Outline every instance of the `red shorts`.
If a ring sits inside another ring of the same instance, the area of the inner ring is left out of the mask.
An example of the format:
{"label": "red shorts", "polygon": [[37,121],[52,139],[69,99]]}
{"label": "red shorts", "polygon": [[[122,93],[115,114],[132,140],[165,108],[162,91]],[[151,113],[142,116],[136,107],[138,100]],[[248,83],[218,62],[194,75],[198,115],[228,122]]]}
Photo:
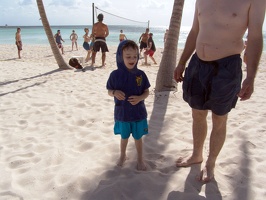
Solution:
{"label": "red shorts", "polygon": [[148,54],[151,58],[154,54],[154,51],[152,50],[147,50],[144,52],[147,56]]}

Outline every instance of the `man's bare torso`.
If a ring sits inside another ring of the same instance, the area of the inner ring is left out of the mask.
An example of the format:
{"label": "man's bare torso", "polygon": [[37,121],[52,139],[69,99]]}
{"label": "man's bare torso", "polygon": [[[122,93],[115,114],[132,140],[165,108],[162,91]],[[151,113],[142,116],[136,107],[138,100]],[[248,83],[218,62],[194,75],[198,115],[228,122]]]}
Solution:
{"label": "man's bare torso", "polygon": [[148,41],[149,33],[146,32],[142,34],[142,38],[141,41],[147,43],[148,43]]}
{"label": "man's bare torso", "polygon": [[243,49],[243,35],[247,29],[249,9],[250,7],[250,0],[197,0],[196,5],[196,9],[199,28],[198,36],[196,42],[196,50],[199,57],[204,60],[208,61],[215,60],[232,55],[241,53]]}
{"label": "man's bare torso", "polygon": [[105,24],[101,22],[98,22],[94,24],[93,27],[92,33],[93,33],[95,37],[104,37],[104,38],[108,36],[109,33],[107,25],[105,25]]}
{"label": "man's bare torso", "polygon": [[16,41],[21,41],[21,36],[20,32],[16,32]]}

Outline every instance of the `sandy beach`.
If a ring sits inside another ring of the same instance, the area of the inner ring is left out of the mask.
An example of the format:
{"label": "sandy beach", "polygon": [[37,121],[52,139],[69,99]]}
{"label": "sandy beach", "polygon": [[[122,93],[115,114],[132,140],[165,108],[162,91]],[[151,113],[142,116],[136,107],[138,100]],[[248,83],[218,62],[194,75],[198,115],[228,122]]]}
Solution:
{"label": "sandy beach", "polygon": [[[163,50],[158,48],[154,57],[159,65],[142,66],[143,59],[139,61],[139,68],[145,71],[151,84],[149,97],[145,101],[148,113],[149,134],[143,137],[144,155],[148,170],[144,172],[136,171],[136,153],[133,138],[130,138],[127,150],[128,160],[123,168],[117,167],[116,162],[119,156],[120,136],[113,135],[113,126],[114,122],[113,113],[114,105],[113,98],[107,95],[106,84],[110,72],[117,68],[115,57],[116,47],[109,47],[110,51],[107,55],[105,68],[92,68],[87,65],[85,73],[79,70],[59,70],[49,45],[23,45],[22,59],[17,59],[17,50],[15,45],[0,45],[0,174],[0,200],[7,200],[111,200],[223,200],[265,200],[266,170],[266,109],[265,98],[266,76],[266,53],[263,53],[255,84],[255,92],[250,100],[238,103],[235,109],[230,112],[228,121],[226,141],[218,158],[215,170],[215,179],[206,185],[197,181],[196,177],[205,163],[186,168],[175,168],[175,161],[179,156],[188,155],[192,152],[191,117],[190,107],[182,100],[181,83],[177,92],[165,92],[158,94],[154,92],[156,77]],[[65,45],[65,57],[66,63],[73,56],[86,56],[86,51],[80,46],[78,51],[71,51],[71,45]],[[204,159],[208,158],[209,132],[204,147]],[[101,64],[101,53],[97,53],[96,66]],[[212,130],[210,122],[208,129]]]}

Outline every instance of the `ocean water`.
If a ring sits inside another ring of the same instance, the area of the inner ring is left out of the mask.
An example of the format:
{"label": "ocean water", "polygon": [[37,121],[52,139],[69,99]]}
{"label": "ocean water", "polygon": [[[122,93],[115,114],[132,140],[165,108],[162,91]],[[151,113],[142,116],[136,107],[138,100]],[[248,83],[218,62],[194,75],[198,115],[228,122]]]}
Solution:
{"label": "ocean water", "polygon": [[[108,46],[117,46],[119,43],[119,37],[121,28],[125,34],[127,38],[138,42],[140,35],[145,31],[146,27],[142,26],[108,25],[109,31],[109,36],[106,38]],[[49,44],[44,30],[42,26],[20,26],[21,29],[21,33],[23,44],[39,44],[44,45]],[[88,27],[91,34],[91,26],[51,26],[52,31],[54,35],[60,29],[62,37],[65,41],[65,45],[70,45],[71,43],[69,36],[74,29],[79,38],[77,43],[81,46],[83,42],[84,28]],[[7,26],[2,26],[0,29],[0,44],[15,44],[15,35],[17,27]],[[153,32],[153,37],[156,47],[163,47],[163,40],[166,27],[150,27],[150,32]],[[184,27],[181,31],[180,35],[179,44],[180,47],[184,47],[184,45],[189,29],[190,28]]]}
{"label": "ocean water", "polygon": [[[107,38],[107,42],[108,46],[116,46],[120,43],[118,38],[121,28],[127,36],[127,38],[138,42],[140,35],[145,32],[146,26],[126,25],[108,25],[110,34]],[[21,32],[23,44],[33,44],[48,45],[49,43],[46,36],[45,32],[42,26],[21,26]],[[59,28],[60,29],[62,37],[65,41],[64,45],[71,45],[70,37],[73,29],[79,35],[78,44],[82,45],[83,42],[84,28],[87,27],[89,28],[91,34],[91,26],[80,26],[70,25],[68,26],[51,26],[52,32],[55,34]],[[17,27],[13,26],[0,26],[0,44],[15,44],[15,35]],[[153,37],[156,47],[163,47],[164,45],[163,40],[165,31],[167,27],[150,27],[150,32],[153,32]],[[179,50],[180,49],[184,48],[185,42],[190,29],[190,27],[181,27],[178,45]],[[263,51],[266,52],[266,31],[263,32],[264,38],[264,46]]]}

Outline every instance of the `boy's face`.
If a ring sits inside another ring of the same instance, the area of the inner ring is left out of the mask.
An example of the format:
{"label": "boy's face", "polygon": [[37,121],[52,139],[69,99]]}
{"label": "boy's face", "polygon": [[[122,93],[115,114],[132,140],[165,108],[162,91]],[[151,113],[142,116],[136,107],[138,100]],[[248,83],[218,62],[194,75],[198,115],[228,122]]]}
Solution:
{"label": "boy's face", "polygon": [[137,49],[134,49],[130,47],[123,50],[123,60],[125,65],[129,70],[133,69],[136,64],[138,60],[138,53]]}

